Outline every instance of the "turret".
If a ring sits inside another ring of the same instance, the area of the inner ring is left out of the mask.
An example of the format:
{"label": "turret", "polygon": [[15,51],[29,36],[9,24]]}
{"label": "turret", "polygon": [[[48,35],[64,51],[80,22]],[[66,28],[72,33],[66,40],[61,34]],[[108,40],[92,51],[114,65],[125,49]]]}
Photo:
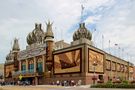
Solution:
{"label": "turret", "polygon": [[49,71],[51,71],[52,67],[52,54],[53,48],[54,44],[53,46],[54,42],[53,40],[54,36],[54,35],[52,31],[52,23],[50,23],[50,20],[47,24],[46,22],[47,28],[45,29],[47,29],[45,38],[46,48],[46,64]]}
{"label": "turret", "polygon": [[52,31],[52,24],[54,23],[50,23],[50,20],[47,24],[46,22],[47,27],[46,30],[47,28],[45,39],[45,41],[53,41],[54,35]]}
{"label": "turret", "polygon": [[19,64],[18,60],[18,56],[20,49],[18,41],[19,40],[15,38],[14,41],[13,47],[12,50],[13,58],[15,71],[19,70],[18,69],[18,64]]}
{"label": "turret", "polygon": [[14,42],[12,49],[13,52],[16,52],[20,51],[19,43],[18,42],[18,38],[17,40],[15,37]]}

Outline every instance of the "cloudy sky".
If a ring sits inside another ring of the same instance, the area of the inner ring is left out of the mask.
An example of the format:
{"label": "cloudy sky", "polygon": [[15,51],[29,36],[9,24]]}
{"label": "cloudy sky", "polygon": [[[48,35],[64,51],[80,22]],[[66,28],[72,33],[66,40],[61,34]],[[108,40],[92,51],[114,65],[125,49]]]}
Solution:
{"label": "cloudy sky", "polygon": [[[132,62],[135,64],[135,10],[135,0],[26,0],[0,0],[0,39],[0,61],[1,63],[5,62],[5,58],[6,56],[9,52],[11,48],[13,43],[13,39],[16,37],[19,38],[19,42],[21,50],[25,49],[26,45],[27,45],[26,40],[26,38],[29,32],[31,32],[34,28],[34,24],[37,23],[42,23],[42,25],[45,32],[46,28],[45,23],[49,20],[53,22],[53,29],[55,36],[55,41],[57,41],[63,39],[67,42],[71,43],[73,33],[78,27],[79,22],[80,24],[81,8],[82,3],[84,7],[83,12],[82,18],[84,23],[86,23],[86,27],[91,31],[93,35],[93,39],[92,39],[95,44],[95,46],[108,52]],[[117,44],[117,46],[114,45]],[[110,45],[109,43],[110,40]]]}

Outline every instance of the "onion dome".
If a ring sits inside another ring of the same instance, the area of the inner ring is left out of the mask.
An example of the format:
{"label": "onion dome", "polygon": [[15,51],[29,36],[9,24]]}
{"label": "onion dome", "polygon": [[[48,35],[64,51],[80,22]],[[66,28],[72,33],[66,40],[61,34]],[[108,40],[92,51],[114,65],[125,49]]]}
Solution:
{"label": "onion dome", "polygon": [[86,29],[88,28],[85,27],[85,23],[81,23],[79,29],[78,30],[74,32],[73,37],[73,41],[79,40],[81,38],[85,38],[89,40],[93,39],[92,38],[92,35],[90,31]]}
{"label": "onion dome", "polygon": [[8,61],[13,59],[13,54],[11,52],[10,50],[10,52],[6,57],[7,62]]}
{"label": "onion dome", "polygon": [[13,46],[12,51],[19,51],[20,49],[18,41],[19,40],[15,38],[14,41],[14,42]]}
{"label": "onion dome", "polygon": [[27,41],[28,45],[34,44],[35,43],[43,43],[45,36],[45,34],[41,27],[43,26],[40,24],[35,24],[35,29],[31,32],[29,33],[27,37]]}

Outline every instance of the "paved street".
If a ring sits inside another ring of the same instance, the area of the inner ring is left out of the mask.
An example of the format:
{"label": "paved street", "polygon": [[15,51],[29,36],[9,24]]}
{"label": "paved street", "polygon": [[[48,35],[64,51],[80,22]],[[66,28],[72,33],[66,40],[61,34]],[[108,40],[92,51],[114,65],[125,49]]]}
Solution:
{"label": "paved street", "polygon": [[[89,86],[84,86],[72,87],[68,87],[56,86],[42,85],[38,86],[1,86],[0,88],[3,88],[2,89],[3,90],[114,90],[114,89],[110,89],[100,88],[89,88]],[[116,90],[135,90],[133,89],[115,89]],[[1,90],[1,89],[0,89],[0,90]]]}

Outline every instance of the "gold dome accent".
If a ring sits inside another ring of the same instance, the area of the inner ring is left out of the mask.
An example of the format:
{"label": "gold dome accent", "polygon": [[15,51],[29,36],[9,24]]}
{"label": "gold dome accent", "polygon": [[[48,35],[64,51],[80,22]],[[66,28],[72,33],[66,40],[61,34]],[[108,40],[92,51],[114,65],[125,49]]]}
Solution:
{"label": "gold dome accent", "polygon": [[88,28],[85,27],[85,23],[81,23],[79,29],[78,30],[74,32],[73,37],[73,41],[79,40],[81,38],[85,38],[89,40],[93,39],[92,38],[92,35],[90,31],[86,29]]}
{"label": "gold dome accent", "polygon": [[43,43],[44,41],[45,36],[45,32],[43,31],[41,27],[42,27],[42,24],[37,24],[36,22],[35,27],[35,29],[31,32],[29,33],[27,37],[27,41],[28,45],[30,45],[36,43]]}

